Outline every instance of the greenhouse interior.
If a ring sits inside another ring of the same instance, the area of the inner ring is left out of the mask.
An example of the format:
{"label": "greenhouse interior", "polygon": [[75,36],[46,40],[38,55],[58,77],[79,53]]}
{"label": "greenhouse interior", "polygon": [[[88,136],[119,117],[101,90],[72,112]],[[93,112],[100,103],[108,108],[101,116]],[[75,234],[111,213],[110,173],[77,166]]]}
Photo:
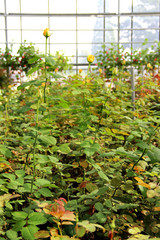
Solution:
{"label": "greenhouse interior", "polygon": [[0,180],[0,240],[126,240],[160,240],[160,0],[28,0],[0,0]]}

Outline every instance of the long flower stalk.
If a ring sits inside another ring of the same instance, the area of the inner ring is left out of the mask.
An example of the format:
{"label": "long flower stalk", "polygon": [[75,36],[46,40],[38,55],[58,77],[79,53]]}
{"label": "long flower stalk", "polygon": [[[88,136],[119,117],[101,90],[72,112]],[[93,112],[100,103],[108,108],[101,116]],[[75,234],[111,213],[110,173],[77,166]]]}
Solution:
{"label": "long flower stalk", "polygon": [[[46,103],[46,90],[47,82],[48,78],[47,80],[47,75],[46,62],[46,58],[45,60],[45,80],[44,93],[44,103]],[[47,56],[47,38],[46,36],[45,50],[45,56]]]}

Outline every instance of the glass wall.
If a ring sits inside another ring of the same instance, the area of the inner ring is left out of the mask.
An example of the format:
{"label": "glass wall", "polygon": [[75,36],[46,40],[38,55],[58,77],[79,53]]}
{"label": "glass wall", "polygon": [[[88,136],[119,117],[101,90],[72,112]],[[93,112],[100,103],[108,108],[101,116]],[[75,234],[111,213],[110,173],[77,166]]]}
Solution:
{"label": "glass wall", "polygon": [[63,50],[66,56],[69,56],[74,64],[80,68],[84,68],[87,64],[86,57],[89,53],[94,55],[101,48],[102,44],[106,44],[109,47],[111,43],[119,44],[130,50],[131,48],[136,49],[143,46],[141,45],[147,37],[148,43],[147,47],[160,40],[160,0],[0,0],[0,48],[4,49],[7,46],[13,45],[15,55],[20,44],[26,40],[27,44],[31,42],[39,48],[40,52],[44,52],[44,48],[45,40],[43,35],[43,31],[47,26],[53,34],[49,39],[50,45],[50,51],[53,55],[57,51]]}

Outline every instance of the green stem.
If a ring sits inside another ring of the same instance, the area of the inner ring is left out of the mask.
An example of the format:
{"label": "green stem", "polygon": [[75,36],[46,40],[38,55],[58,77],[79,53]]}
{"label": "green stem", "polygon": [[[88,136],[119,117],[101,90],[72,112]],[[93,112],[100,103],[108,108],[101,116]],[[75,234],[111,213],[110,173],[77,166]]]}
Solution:
{"label": "green stem", "polygon": [[35,153],[37,140],[38,132],[36,132],[35,141],[34,140],[33,154],[33,176],[31,184],[31,196],[33,192],[33,185],[35,177],[35,171],[36,167],[35,158]]}
{"label": "green stem", "polygon": [[[31,184],[31,196],[33,192],[33,185],[35,177],[36,164],[35,159],[35,154],[37,141],[38,131],[36,131],[35,139],[33,147],[33,176]],[[39,110],[39,95],[38,97],[37,108],[36,123],[36,128],[38,128],[38,124]]]}
{"label": "green stem", "polygon": [[8,111],[8,104],[7,101],[5,105],[6,114],[6,118],[7,124],[9,120]]}
{"label": "green stem", "polygon": [[[46,103],[46,91],[47,79],[47,75],[46,62],[46,58],[45,60],[45,80],[44,93],[44,103]],[[47,57],[47,36],[46,38],[45,51],[45,57]]]}
{"label": "green stem", "polygon": [[88,75],[91,71],[91,63],[89,63],[88,68]]}

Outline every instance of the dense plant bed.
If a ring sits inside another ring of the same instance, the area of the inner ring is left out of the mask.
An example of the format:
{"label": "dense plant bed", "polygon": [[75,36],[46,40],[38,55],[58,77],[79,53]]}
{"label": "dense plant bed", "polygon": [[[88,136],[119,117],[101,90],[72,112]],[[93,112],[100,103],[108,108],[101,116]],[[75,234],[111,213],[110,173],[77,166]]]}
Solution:
{"label": "dense plant bed", "polygon": [[125,74],[117,75],[113,88],[105,86],[103,77],[89,72],[85,78],[81,74],[67,77],[61,85],[58,80],[52,82],[44,79],[43,74],[35,80],[23,83],[15,90],[10,84],[7,90],[1,90],[0,101],[0,131],[1,135],[0,146],[0,240],[8,239],[13,240],[22,239],[26,240],[39,239],[63,240],[74,239],[86,240],[91,239],[115,239],[160,239],[160,223],[159,219],[160,205],[160,188],[159,184],[160,178],[159,172],[160,168],[160,151],[159,147],[160,139],[160,98],[158,82],[150,75],[141,86],[141,78],[137,81],[135,111],[133,111],[130,82],[125,81]]}

